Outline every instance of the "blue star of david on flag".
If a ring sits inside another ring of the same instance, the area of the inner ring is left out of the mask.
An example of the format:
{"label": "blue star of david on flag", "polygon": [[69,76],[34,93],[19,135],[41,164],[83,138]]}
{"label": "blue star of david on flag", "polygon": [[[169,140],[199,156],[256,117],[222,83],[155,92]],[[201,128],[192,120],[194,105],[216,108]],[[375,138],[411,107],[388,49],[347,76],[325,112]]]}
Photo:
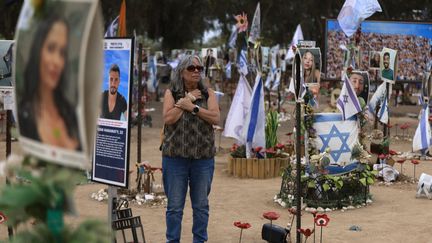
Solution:
{"label": "blue star of david on flag", "polygon": [[323,134],[319,135],[319,136],[323,142],[323,144],[319,152],[323,152],[327,147],[329,147],[331,139],[338,139],[341,141],[341,145],[339,149],[331,149],[330,154],[335,161],[338,161],[342,153],[351,152],[347,142],[350,135],[350,133],[346,132],[340,132],[337,127],[334,124],[328,134]]}

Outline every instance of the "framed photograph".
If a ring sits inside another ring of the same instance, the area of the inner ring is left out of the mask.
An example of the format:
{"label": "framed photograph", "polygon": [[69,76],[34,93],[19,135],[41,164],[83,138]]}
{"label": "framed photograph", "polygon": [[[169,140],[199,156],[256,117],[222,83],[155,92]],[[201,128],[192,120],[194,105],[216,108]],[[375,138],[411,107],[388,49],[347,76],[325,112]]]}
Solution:
{"label": "framed photograph", "polygon": [[131,106],[131,96],[133,81],[133,62],[134,38],[108,38],[104,40],[104,70],[101,94],[101,105],[100,116],[98,123],[93,159],[92,180],[105,184],[123,187],[128,187],[130,126]]}
{"label": "framed photograph", "polygon": [[306,85],[314,84],[318,84],[320,82],[321,68],[322,64],[321,63],[321,53],[319,48],[298,48],[301,57],[301,61],[303,70],[303,77]]}
{"label": "framed photograph", "polygon": [[204,66],[205,72],[205,77],[210,77],[212,73],[210,71],[212,67],[216,65],[217,59],[217,48],[202,48],[201,55]]}
{"label": "framed photograph", "polygon": [[397,51],[392,49],[387,48],[383,48],[381,52],[381,57],[380,68],[381,78],[384,80],[391,81],[395,81],[396,79],[397,69],[396,71],[397,63]]}
{"label": "framed photograph", "polygon": [[354,89],[356,93],[357,97],[362,98],[366,104],[368,103],[370,90],[369,92],[370,83],[369,74],[367,71],[365,71],[353,70],[349,77],[351,84]]}
{"label": "framed photograph", "polygon": [[13,51],[14,41],[12,40],[0,40],[0,89],[3,87],[12,87],[12,71],[13,55]]}
{"label": "framed photograph", "polygon": [[[25,1],[17,24],[13,72],[15,80],[16,107],[20,142],[24,151],[42,159],[67,166],[82,168],[90,168],[87,127],[94,127],[93,120],[86,116],[87,107],[99,102],[86,100],[86,94],[92,93],[84,89],[88,87],[86,79],[92,77],[99,77],[98,74],[88,74],[85,69],[98,67],[99,60],[93,60],[90,56],[99,57],[98,51],[102,51],[101,43],[91,42],[89,40],[97,39],[102,37],[102,29],[94,26],[102,25],[98,20],[98,1],[83,0],[79,1],[46,1],[42,7],[36,11],[30,1]],[[95,84],[99,81],[90,80]],[[86,63],[89,59],[93,63]],[[94,39],[93,35],[99,35]]]}
{"label": "framed photograph", "polygon": [[378,69],[380,68],[381,58],[381,52],[379,51],[370,51],[369,54],[369,69]]}

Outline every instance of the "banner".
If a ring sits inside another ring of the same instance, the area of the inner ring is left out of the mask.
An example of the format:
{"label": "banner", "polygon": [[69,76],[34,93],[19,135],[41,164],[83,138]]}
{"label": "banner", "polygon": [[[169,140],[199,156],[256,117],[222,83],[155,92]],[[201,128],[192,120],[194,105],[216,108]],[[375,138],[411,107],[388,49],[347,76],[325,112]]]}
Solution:
{"label": "banner", "polygon": [[24,2],[17,25],[15,45],[13,78],[15,82],[15,101],[18,121],[19,139],[24,152],[45,160],[51,162],[78,168],[90,168],[90,153],[92,142],[89,138],[94,137],[95,123],[96,116],[94,110],[99,101],[93,94],[95,85],[99,84],[102,74],[96,70],[101,70],[102,48],[100,40],[103,36],[101,15],[97,1],[87,0],[80,1],[51,1],[35,10],[30,0]]}
{"label": "banner", "polygon": [[124,187],[128,187],[129,155],[130,127],[131,95],[133,80],[133,64],[134,42],[133,38],[112,38],[104,40],[104,68],[101,101],[102,101],[96,136],[93,160],[92,180],[98,182],[110,185]]}
{"label": "banner", "polygon": [[351,151],[358,140],[359,129],[356,116],[353,116],[347,120],[343,120],[342,114],[338,113],[316,113],[314,116],[315,120],[313,127],[316,131],[317,137],[315,140],[315,147],[322,153],[326,148],[330,148],[330,154],[329,158],[332,164],[346,165],[350,163]]}

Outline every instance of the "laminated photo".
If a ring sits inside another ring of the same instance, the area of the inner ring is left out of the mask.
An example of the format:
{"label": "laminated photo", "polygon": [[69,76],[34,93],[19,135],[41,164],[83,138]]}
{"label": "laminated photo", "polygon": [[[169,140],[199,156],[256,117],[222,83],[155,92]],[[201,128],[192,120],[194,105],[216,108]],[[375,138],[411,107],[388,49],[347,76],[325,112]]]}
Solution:
{"label": "laminated photo", "polygon": [[[25,1],[16,30],[16,36],[13,72],[15,80],[16,106],[21,146],[25,152],[47,161],[77,168],[89,168],[88,134],[86,128],[92,126],[87,123],[92,120],[85,117],[86,105],[86,85],[84,79],[94,77],[98,73],[92,75],[86,74],[87,49],[89,39],[100,31],[94,31],[98,4],[97,1],[44,1],[40,9],[34,9],[30,1]],[[97,52],[100,42],[88,50],[91,50],[93,56],[99,56]],[[97,68],[97,60],[89,66]]]}
{"label": "laminated photo", "polygon": [[131,38],[109,38],[104,40],[104,60],[103,77],[100,94],[101,100],[94,152],[92,172],[92,180],[102,183],[116,186],[127,187],[128,183],[129,153],[130,130],[131,94],[133,82],[132,73],[133,68],[134,40]]}
{"label": "laminated photo", "polygon": [[390,81],[392,82],[396,80],[396,76],[395,76],[397,72],[396,68],[397,66],[397,51],[392,49],[387,48],[383,48],[381,52],[381,57],[380,68],[381,78],[386,81]]}

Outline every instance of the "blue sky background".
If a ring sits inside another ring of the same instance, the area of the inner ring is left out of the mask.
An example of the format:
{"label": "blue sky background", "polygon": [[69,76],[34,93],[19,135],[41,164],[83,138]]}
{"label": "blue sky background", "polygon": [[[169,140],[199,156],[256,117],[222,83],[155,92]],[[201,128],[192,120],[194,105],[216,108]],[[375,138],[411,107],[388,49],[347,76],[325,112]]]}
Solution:
{"label": "blue sky background", "polygon": [[129,93],[128,87],[130,72],[130,62],[131,64],[130,50],[104,50],[104,69],[103,86],[102,90],[109,90],[109,70],[112,64],[117,64],[120,69],[120,82],[118,90],[125,98],[128,103],[129,101]]}
{"label": "blue sky background", "polygon": [[[371,32],[385,34],[398,34],[415,35],[425,37],[432,39],[432,23],[427,23],[405,22],[406,23],[400,22],[393,22],[371,21],[365,21],[361,24],[362,32]],[[337,20],[327,20],[327,30],[341,30]]]}

